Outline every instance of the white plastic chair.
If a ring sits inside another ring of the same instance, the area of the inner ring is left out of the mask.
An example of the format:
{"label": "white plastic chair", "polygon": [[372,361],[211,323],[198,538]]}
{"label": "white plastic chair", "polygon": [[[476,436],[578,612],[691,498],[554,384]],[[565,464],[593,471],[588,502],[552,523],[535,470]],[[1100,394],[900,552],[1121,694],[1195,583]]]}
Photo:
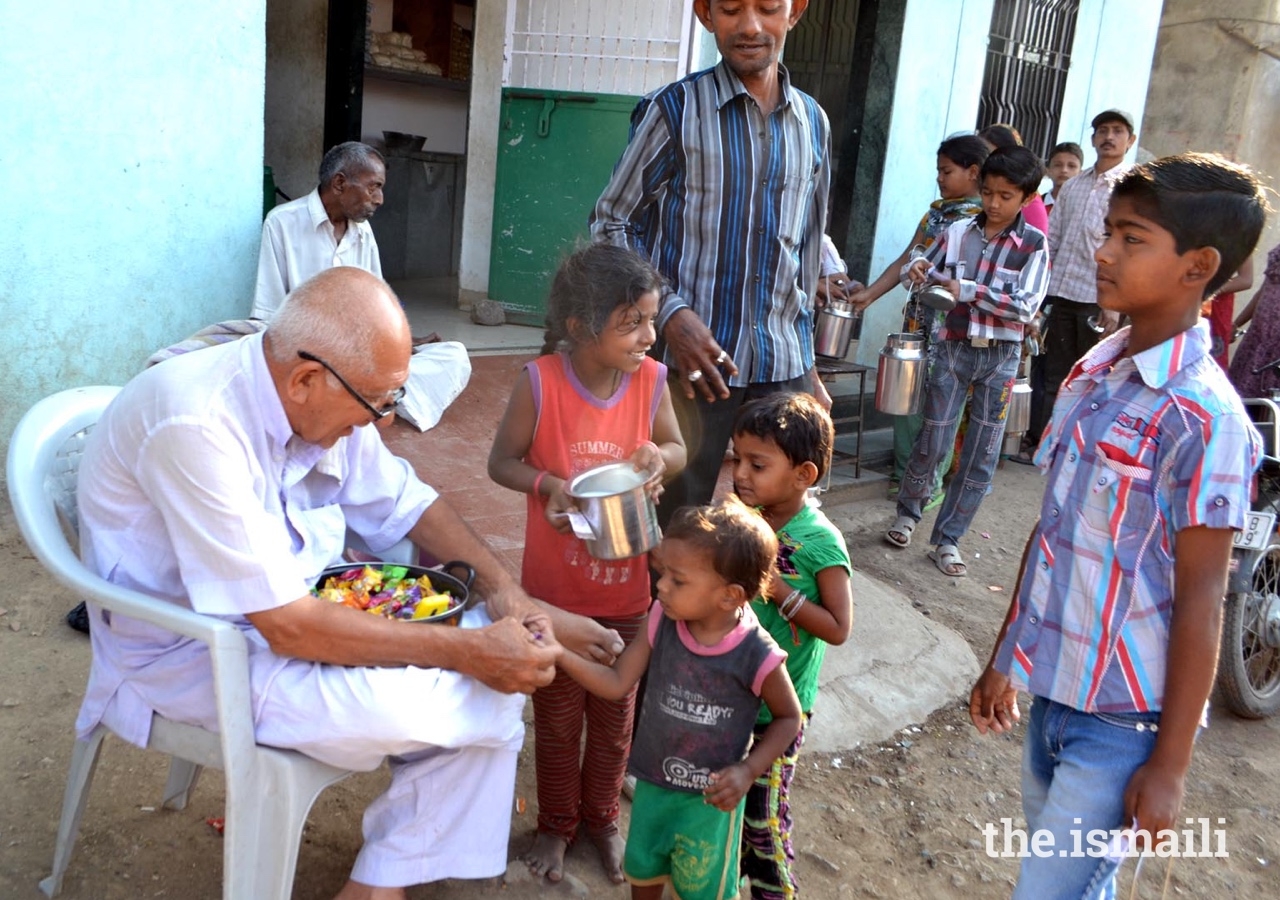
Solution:
{"label": "white plastic chair", "polygon": [[[86,569],[66,538],[59,515],[73,533],[79,528],[75,501],[79,459],[86,436],[120,388],[101,386],[63,391],[40,401],[23,416],[11,438],[7,467],[8,489],[19,527],[32,551],[54,578],[83,598],[113,613],[152,623],[209,645],[220,730],[215,732],[153,716],[148,748],[171,755],[170,773],[161,799],[164,807],[182,810],[203,767],[222,768],[226,781],[223,900],[289,900],[303,824],[318,793],[351,773],[296,753],[255,744],[245,638],[233,625],[109,583]],[[59,825],[52,874],[39,884],[46,896],[57,897],[73,849],[106,728],[100,724],[86,740],[75,743]]]}

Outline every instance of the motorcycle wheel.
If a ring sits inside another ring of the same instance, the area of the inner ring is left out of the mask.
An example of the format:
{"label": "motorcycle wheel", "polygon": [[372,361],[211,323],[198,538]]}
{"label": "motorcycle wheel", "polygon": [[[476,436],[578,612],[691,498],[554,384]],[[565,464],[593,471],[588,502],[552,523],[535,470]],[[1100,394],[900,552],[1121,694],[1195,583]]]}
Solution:
{"label": "motorcycle wheel", "polygon": [[1229,594],[1225,601],[1217,682],[1222,700],[1230,711],[1244,718],[1257,719],[1267,717],[1280,710],[1280,541],[1276,541],[1257,557],[1251,577],[1252,590]]}

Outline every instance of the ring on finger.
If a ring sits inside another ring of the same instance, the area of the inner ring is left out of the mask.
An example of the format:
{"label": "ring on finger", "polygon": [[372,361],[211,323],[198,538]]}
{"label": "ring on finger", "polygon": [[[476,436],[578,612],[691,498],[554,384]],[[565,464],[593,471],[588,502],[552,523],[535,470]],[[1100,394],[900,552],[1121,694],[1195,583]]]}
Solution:
{"label": "ring on finger", "polygon": [[728,359],[728,355],[726,351],[721,350],[720,354],[716,357],[715,362],[716,366],[722,364]]}
{"label": "ring on finger", "polygon": [[699,381],[703,376],[703,371],[696,369],[689,372],[688,377],[689,382],[693,383]]}

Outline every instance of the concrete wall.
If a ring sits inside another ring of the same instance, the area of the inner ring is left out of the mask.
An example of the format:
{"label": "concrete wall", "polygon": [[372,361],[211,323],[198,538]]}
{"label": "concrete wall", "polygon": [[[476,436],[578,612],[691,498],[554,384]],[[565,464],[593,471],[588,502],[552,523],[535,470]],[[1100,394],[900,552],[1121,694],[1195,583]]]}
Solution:
{"label": "concrete wall", "polygon": [[[892,98],[892,109],[869,273],[850,273],[867,281],[874,279],[906,246],[925,210],[936,197],[936,148],[943,138],[952,133],[975,128],[983,73],[978,47],[985,51],[994,0],[908,0]],[[866,310],[855,362],[874,366],[885,335],[900,330],[905,292],[897,287]],[[929,40],[911,39],[911,35],[927,35]],[[855,197],[854,218],[858,215]]]}
{"label": "concrete wall", "polygon": [[0,398],[0,449],[6,450],[15,421],[37,399],[66,387],[127,381],[151,352],[211,322],[244,314],[249,305],[261,229],[265,6],[263,0],[224,0],[218,4],[174,3],[163,0],[48,0],[38,4],[0,4],[0,90],[3,94],[6,140],[0,143],[0,163],[17,201],[0,263]]}
{"label": "concrete wall", "polygon": [[[1280,0],[1167,0],[1161,22],[1140,140],[1143,148],[1158,156],[1190,150],[1216,151],[1247,164],[1263,175],[1273,190],[1280,188],[1280,44]],[[1266,253],[1280,241],[1280,204],[1272,193],[1273,213],[1255,256],[1255,285],[1259,284]]]}
{"label": "concrete wall", "polygon": [[504,50],[510,0],[477,0],[467,142],[468,152],[463,214],[463,232],[459,268],[460,303],[468,307],[487,292],[491,254],[497,151],[499,133]]}
{"label": "concrete wall", "polygon": [[324,98],[326,77],[325,66],[328,8],[328,0],[266,0],[266,44],[264,160],[272,169],[276,184],[287,196],[294,198],[304,195],[316,186],[318,166],[323,152]]}
{"label": "concrete wall", "polygon": [[[908,0],[901,47],[893,90],[893,108],[879,199],[873,254],[868,273],[851,272],[853,276],[874,278],[902,251],[928,205],[937,197],[935,174],[937,146],[948,133],[973,129],[977,120],[986,48],[994,0]],[[1124,108],[1141,121],[1162,5],[1156,0],[1081,0],[1057,140],[1075,140],[1088,148],[1092,115],[1109,107]],[[855,361],[874,366],[885,335],[900,328],[905,292],[896,287],[867,310]],[[1086,164],[1093,164],[1092,154],[1086,148]],[[928,34],[928,41],[911,37]]]}
{"label": "concrete wall", "polygon": [[[468,123],[468,91],[385,80],[379,76],[366,74],[363,86],[361,139],[375,146],[381,146],[384,129],[427,136],[426,150],[431,152],[465,154]],[[394,0],[371,0],[369,26],[371,32],[385,32],[393,29]]]}
{"label": "concrete wall", "polygon": [[[1108,108],[1119,108],[1130,112],[1138,123],[1142,121],[1160,17],[1161,2],[1151,0],[1082,0],[1077,19],[1075,36],[1060,122],[1058,141],[1075,141],[1085,148],[1085,165],[1093,165],[1094,157],[1090,145],[1092,116]],[[1136,147],[1127,158],[1135,159]],[[1139,144],[1144,140],[1140,129]]]}

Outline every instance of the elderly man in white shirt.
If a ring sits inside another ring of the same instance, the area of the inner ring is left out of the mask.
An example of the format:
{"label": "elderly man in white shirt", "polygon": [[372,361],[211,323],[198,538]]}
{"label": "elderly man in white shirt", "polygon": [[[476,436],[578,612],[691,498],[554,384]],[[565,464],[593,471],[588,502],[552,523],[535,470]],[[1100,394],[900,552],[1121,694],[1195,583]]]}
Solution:
{"label": "elderly man in white shirt", "polygon": [[321,271],[338,266],[354,266],[381,277],[380,255],[368,220],[382,204],[386,176],[385,161],[378,151],[362,142],[352,141],[333,146],[324,156],[320,166],[318,187],[307,195],[274,208],[264,222],[251,318],[267,320],[275,313],[291,290]]}
{"label": "elderly man in white shirt", "polygon": [[[524,694],[551,681],[563,646],[607,661],[622,648],[615,632],[530,599],[478,536],[404,461],[390,454],[369,424],[390,409],[409,372],[410,332],[398,300],[386,283],[361,270],[345,267],[325,271],[297,289],[264,333],[174,358],[144,371],[125,387],[92,433],[79,471],[82,555],[89,567],[115,583],[236,623],[249,638],[256,739],[261,743],[298,750],[333,765],[369,771],[391,756],[392,784],[364,814],[364,844],[340,899],[404,900],[404,886],[449,878],[489,877],[504,871]],[[93,666],[77,726],[82,736],[102,721],[131,743],[145,744],[153,710],[180,721],[217,727],[208,656],[202,644],[91,606]],[[380,551],[408,537],[438,558],[468,560],[477,571],[475,591],[486,600],[487,614],[472,609],[463,628],[412,626],[321,600],[308,590],[321,569],[339,560],[348,528]]]}

